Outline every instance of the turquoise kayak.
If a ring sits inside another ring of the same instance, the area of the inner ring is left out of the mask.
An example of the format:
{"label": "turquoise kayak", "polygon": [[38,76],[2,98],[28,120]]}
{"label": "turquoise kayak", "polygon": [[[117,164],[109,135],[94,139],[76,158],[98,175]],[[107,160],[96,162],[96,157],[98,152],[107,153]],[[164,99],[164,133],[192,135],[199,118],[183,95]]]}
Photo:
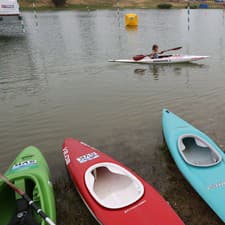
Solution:
{"label": "turquoise kayak", "polygon": [[205,134],[171,112],[166,109],[164,109],[162,113],[162,125],[164,137],[170,152],[178,168],[187,180],[211,208],[220,218],[225,223],[225,209],[224,205],[225,199],[225,156],[222,150],[216,145],[214,141]]}

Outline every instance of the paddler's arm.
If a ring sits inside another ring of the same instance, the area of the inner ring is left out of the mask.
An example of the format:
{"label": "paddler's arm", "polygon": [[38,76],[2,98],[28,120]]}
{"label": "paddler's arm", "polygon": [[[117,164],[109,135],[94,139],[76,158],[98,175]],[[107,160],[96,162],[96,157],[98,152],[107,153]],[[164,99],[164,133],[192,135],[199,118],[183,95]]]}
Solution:
{"label": "paddler's arm", "polygon": [[154,53],[150,53],[148,56],[152,59],[154,57]]}

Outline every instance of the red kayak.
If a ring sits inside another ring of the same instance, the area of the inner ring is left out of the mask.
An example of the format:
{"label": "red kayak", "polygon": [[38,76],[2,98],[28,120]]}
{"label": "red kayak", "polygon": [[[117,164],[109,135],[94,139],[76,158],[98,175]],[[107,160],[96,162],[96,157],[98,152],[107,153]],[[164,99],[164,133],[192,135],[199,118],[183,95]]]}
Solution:
{"label": "red kayak", "polygon": [[100,224],[105,225],[156,225],[184,225],[184,224],[174,211],[158,192],[140,177],[132,171],[100,151],[80,141],[69,138],[64,141],[63,148],[63,152],[66,164],[71,177],[77,189],[88,208],[92,214]]}

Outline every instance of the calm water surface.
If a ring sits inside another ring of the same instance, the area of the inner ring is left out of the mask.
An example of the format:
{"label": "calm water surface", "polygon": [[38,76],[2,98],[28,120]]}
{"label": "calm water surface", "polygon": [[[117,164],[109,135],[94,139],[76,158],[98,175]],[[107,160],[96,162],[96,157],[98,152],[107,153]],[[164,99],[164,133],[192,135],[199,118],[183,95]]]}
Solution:
{"label": "calm water surface", "polygon": [[[12,21],[0,23],[0,144],[1,148],[0,167],[2,172],[23,148],[29,145],[34,145],[40,148],[48,160],[54,180],[65,174],[61,147],[64,137],[71,137],[80,139],[98,148],[111,155],[133,169],[156,187],[170,202],[187,224],[222,224],[206,205],[189,186],[176,169],[167,151],[163,147],[163,142],[161,126],[161,109],[166,107],[184,118],[211,136],[221,147],[225,147],[225,72],[225,20],[222,10],[195,10],[191,12],[191,30],[187,32],[187,12],[183,10],[133,10],[139,17],[139,28],[132,30],[126,30],[123,24],[123,15],[131,11],[121,11],[120,27],[114,11],[103,10],[99,11],[89,11],[44,12],[38,14],[39,27],[35,27],[35,21],[32,13],[23,13],[25,23],[26,33],[22,35],[19,21]],[[212,56],[211,58],[196,64],[190,64],[159,66],[114,64],[106,61],[113,58],[129,58],[136,54],[150,52],[152,43],[158,43],[161,49],[165,49],[178,46],[183,46],[182,53],[187,53]],[[188,196],[184,200],[181,196]],[[92,224],[88,222],[83,224]]]}

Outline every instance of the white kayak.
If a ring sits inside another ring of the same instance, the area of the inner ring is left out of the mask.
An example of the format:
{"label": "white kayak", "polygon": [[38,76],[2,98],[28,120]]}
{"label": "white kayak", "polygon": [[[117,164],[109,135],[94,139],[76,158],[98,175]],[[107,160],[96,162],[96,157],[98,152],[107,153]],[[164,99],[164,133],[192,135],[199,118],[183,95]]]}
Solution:
{"label": "white kayak", "polygon": [[147,56],[142,59],[137,61],[133,59],[123,59],[113,60],[109,60],[109,62],[129,63],[133,63],[148,64],[164,64],[181,63],[192,62],[208,58],[210,56],[205,56],[187,55],[172,55],[168,57],[156,58],[158,59],[152,59]]}

